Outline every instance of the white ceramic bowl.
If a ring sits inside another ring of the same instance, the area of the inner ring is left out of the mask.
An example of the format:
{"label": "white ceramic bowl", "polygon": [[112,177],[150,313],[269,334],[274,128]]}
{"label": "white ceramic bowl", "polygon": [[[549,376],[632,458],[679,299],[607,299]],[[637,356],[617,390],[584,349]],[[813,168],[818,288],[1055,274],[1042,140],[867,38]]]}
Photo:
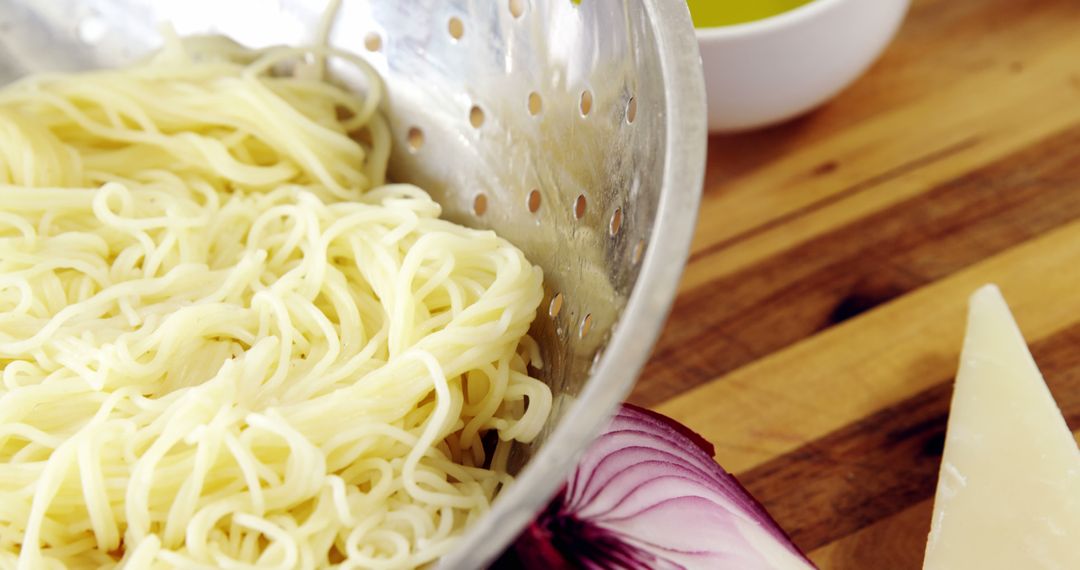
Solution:
{"label": "white ceramic bowl", "polygon": [[909,0],[814,0],[808,4],[773,17],[744,24],[710,28],[699,28],[697,32],[707,83],[709,127],[712,132],[732,132],[770,125],[795,117],[820,105],[845,88],[867,69],[893,37],[909,6]]}

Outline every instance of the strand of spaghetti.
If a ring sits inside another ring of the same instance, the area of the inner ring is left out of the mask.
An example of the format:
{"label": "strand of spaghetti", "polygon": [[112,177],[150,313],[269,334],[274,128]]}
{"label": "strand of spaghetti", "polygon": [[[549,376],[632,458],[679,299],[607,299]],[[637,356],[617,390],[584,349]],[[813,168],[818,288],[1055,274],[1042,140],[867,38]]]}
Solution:
{"label": "strand of spaghetti", "polygon": [[[483,513],[510,476],[506,471],[509,442],[535,438],[552,405],[547,387],[526,373],[539,351],[526,334],[543,294],[540,274],[519,251],[490,232],[469,230],[439,219],[440,207],[418,187],[383,183],[391,142],[389,125],[377,112],[382,85],[367,64],[328,48],[247,51],[223,40],[168,40],[162,53],[129,69],[27,79],[0,91],[0,169],[0,565],[35,568],[123,565],[132,568],[302,567],[414,568],[436,560]],[[297,61],[306,54],[359,66],[364,97],[300,73]],[[300,75],[273,75],[291,65]],[[494,431],[494,450],[483,446]]]}

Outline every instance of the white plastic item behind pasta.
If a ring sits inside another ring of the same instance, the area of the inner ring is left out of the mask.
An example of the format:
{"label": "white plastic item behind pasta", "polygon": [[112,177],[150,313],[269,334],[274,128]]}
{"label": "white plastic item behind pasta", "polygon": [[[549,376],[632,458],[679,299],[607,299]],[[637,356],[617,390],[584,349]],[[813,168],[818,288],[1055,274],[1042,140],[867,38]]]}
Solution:
{"label": "white plastic item behind pasta", "polygon": [[[220,39],[172,40],[163,52],[131,69],[27,78],[0,93],[0,566],[28,569],[99,566],[210,568],[244,564],[261,568],[411,568],[443,555],[468,524],[486,511],[500,486],[511,480],[504,467],[510,442],[535,438],[550,410],[550,390],[526,370],[535,348],[526,335],[543,294],[540,270],[493,232],[471,230],[439,219],[440,209],[420,188],[383,182],[390,140],[378,108],[379,79],[358,59],[370,82],[365,97],[354,95],[311,73],[271,73],[312,50],[278,49],[252,53]],[[481,441],[489,431],[499,435],[492,454]]]}

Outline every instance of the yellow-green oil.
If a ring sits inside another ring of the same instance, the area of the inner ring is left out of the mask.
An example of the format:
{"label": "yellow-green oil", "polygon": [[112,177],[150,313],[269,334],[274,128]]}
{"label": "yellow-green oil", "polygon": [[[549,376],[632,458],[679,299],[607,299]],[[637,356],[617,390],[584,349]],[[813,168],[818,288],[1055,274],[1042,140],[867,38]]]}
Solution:
{"label": "yellow-green oil", "polygon": [[813,0],[688,0],[688,4],[695,27],[699,28],[718,27],[739,24],[763,19],[780,14],[806,4]]}

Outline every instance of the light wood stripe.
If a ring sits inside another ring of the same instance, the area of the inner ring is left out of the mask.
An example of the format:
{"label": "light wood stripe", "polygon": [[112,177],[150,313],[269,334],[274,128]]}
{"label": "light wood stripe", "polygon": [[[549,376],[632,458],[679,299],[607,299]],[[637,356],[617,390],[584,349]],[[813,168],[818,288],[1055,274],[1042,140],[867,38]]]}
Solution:
{"label": "light wood stripe", "polygon": [[[1065,93],[1061,100],[1047,106],[1026,106],[1030,113],[1007,113],[1014,120],[996,121],[992,132],[976,132],[932,153],[918,154],[916,159],[891,165],[896,177],[883,180],[861,192],[853,193],[817,209],[808,210],[778,226],[769,226],[761,231],[755,231],[769,222],[769,216],[752,218],[754,226],[734,247],[723,247],[711,252],[707,251],[708,246],[720,243],[722,238],[732,239],[740,236],[714,230],[726,225],[735,215],[712,207],[713,200],[706,200],[699,218],[694,259],[687,266],[679,290],[684,293],[744,269],[759,261],[811,240],[848,223],[886,209],[929,190],[965,172],[991,164],[1009,154],[1080,123],[1080,92]],[[934,161],[944,152],[951,160]],[[858,180],[852,184],[864,184],[867,180]],[[1042,97],[1033,93],[1028,98]]]}
{"label": "light wood stripe", "polygon": [[[903,400],[954,373],[962,338],[967,296],[982,284],[994,282],[1000,285],[1029,341],[1039,341],[1071,325],[1080,311],[1080,220],[1018,246],[852,320],[848,321],[662,404],[659,410],[687,424],[717,445],[717,459],[730,471],[742,472],[791,451],[845,425]],[[1053,310],[1045,310],[1048,299],[1053,301]]]}
{"label": "light wood stripe", "polygon": [[[905,400],[841,428],[800,448],[740,474],[740,479],[753,494],[770,507],[772,513],[800,546],[811,550],[842,539],[866,526],[891,517],[913,504],[931,499],[935,490],[952,390],[952,376]],[[1080,429],[1080,351],[1076,350],[1080,336],[1080,324],[1075,324],[1031,346],[1033,353],[1046,375],[1049,386],[1070,425]]]}
{"label": "light wood stripe", "polygon": [[[702,205],[694,248],[695,262],[707,252],[771,222],[804,209],[919,159],[969,144],[968,153],[960,160],[945,162],[924,176],[901,176],[897,185],[906,188],[908,194],[931,187],[934,183],[983,164],[1077,121],[1080,114],[1075,105],[1080,100],[1070,68],[1080,50],[1080,34],[1043,54],[1028,54],[1035,60],[1020,78],[1012,77],[1007,67],[995,68],[978,79],[970,79],[918,103],[881,116],[820,141],[798,146],[796,151],[779,157],[768,167],[711,189]],[[884,187],[873,195],[876,199],[862,204],[883,208],[891,204],[892,187]],[[724,169],[723,156],[714,148],[711,168]],[[701,278],[692,270],[687,276],[685,287],[700,285]],[[979,105],[957,106],[957,101],[980,101]],[[839,165],[822,175],[822,165]]]}
{"label": "light wood stripe", "polygon": [[889,569],[918,569],[922,564],[926,539],[929,531],[932,508],[932,500],[927,500],[912,505],[892,517],[874,522],[858,532],[809,553],[810,559],[823,569],[836,570],[866,570],[865,561],[874,561],[873,568],[884,570]]}
{"label": "light wood stripe", "polygon": [[651,405],[724,374],[844,320],[1080,216],[1080,125],[984,168],[965,175],[893,207],[838,228],[828,234],[761,261],[746,270],[681,295],[673,310],[670,322],[659,341],[654,356],[634,394],[638,402]]}

